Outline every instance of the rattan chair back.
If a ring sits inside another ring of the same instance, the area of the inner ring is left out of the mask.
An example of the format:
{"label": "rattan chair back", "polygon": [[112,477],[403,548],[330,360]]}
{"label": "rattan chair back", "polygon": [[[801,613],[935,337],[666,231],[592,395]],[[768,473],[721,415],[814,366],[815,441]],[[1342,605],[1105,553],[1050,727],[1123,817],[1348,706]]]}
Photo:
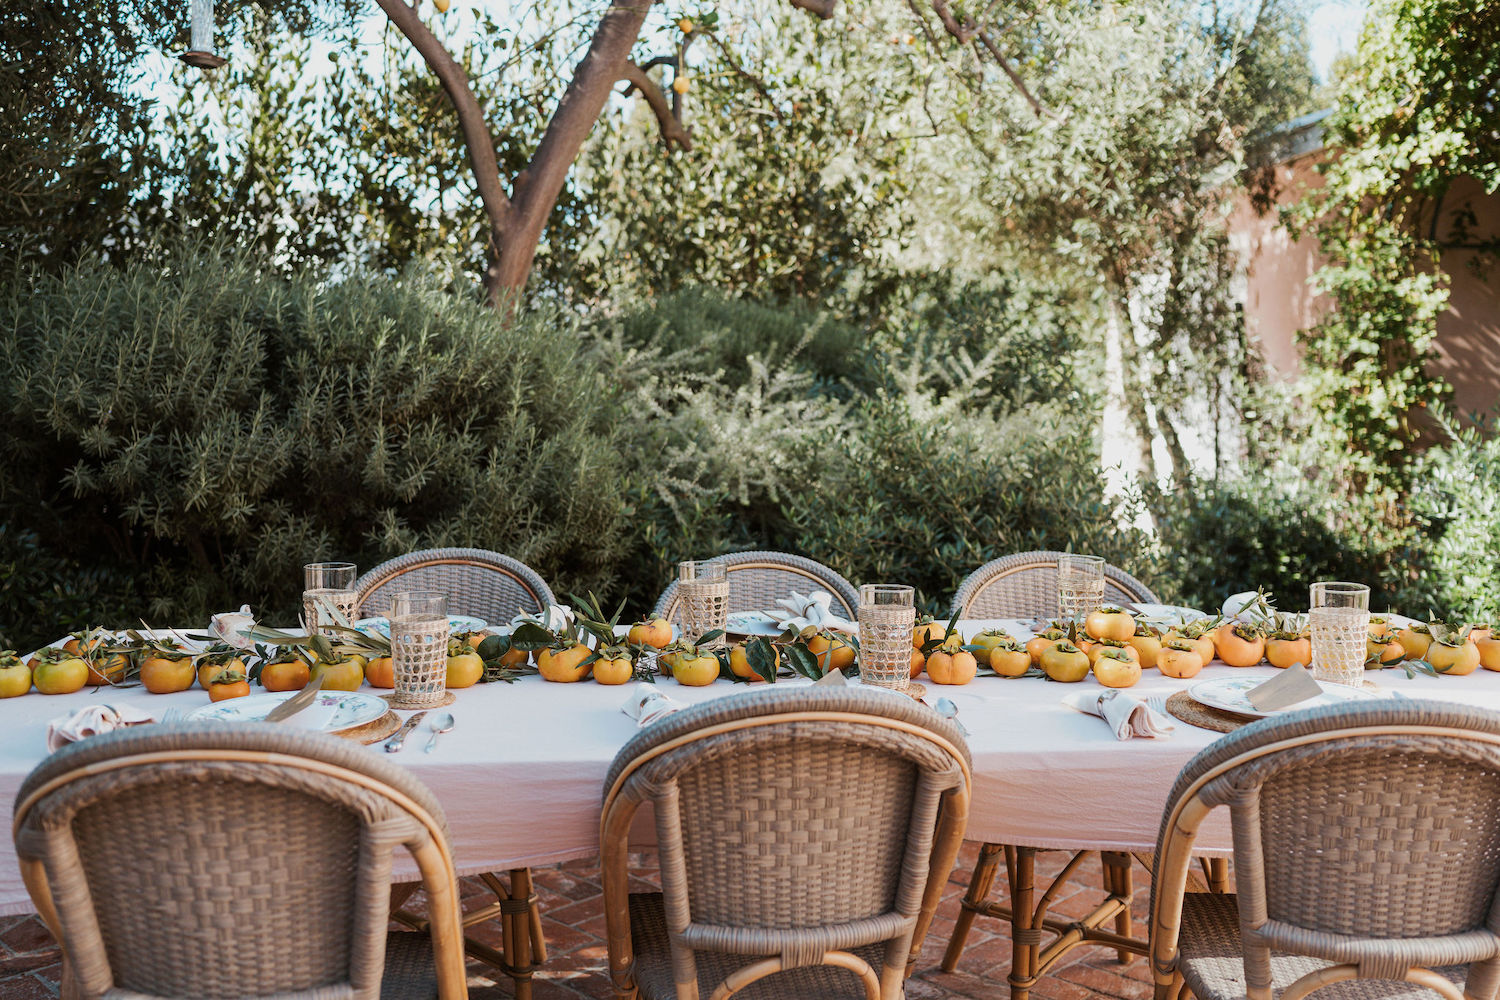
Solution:
{"label": "rattan chair back", "polygon": [[492,624],[507,623],[518,614],[543,611],[557,600],[548,586],[529,566],[509,556],[487,550],[463,548],[444,548],[419,551],[384,562],[361,576],[354,586],[360,596],[361,614],[368,616],[387,614],[392,597],[398,592],[428,590],[448,593],[450,614],[474,615]]}
{"label": "rattan chair back", "polygon": [[[616,980],[617,991],[643,986],[647,996],[708,997],[725,980],[737,990],[777,972],[811,970],[852,996],[896,997],[924,936],[961,842],[971,790],[967,747],[955,727],[918,702],[876,691],[819,687],[751,693],[683,710],[648,728],[619,751],[607,778],[601,837],[611,970],[632,969],[634,949],[627,914],[628,832],[638,806],[654,805],[670,961],[656,966],[665,980],[651,981],[650,963],[639,963],[639,981]],[[804,995],[793,980],[786,995]],[[779,995],[772,980],[763,995]]]}
{"label": "rattan chair back", "polygon": [[404,770],[336,737],[283,726],[186,723],[116,731],[67,746],[36,767],[17,793],[14,822],[15,844],[31,897],[62,946],[69,981],[78,996],[183,997],[380,997],[386,967],[393,849],[404,846],[418,861],[434,916],[432,938],[441,997],[467,996],[455,878],[442,811],[426,789]]}
{"label": "rattan chair back", "polygon": [[[1053,551],[1031,551],[1000,557],[982,565],[963,580],[954,598],[951,611],[958,611],[961,618],[1012,618],[1051,617],[1057,613],[1057,582],[1058,558],[1065,553]],[[1111,565],[1105,565],[1105,602],[1157,603],[1157,598],[1148,587],[1129,574]]]}
{"label": "rattan chair back", "polygon": [[[721,555],[710,561],[725,563],[729,588],[728,613],[762,611],[775,606],[775,601],[787,597],[794,591],[801,593],[825,589],[832,597],[831,610],[852,621],[857,617],[858,591],[848,580],[831,568],[814,560],[793,554],[769,551],[752,551]],[[654,609],[654,615],[681,625],[681,602],[677,599],[678,585],[674,580],[661,595]]]}
{"label": "rattan chair back", "polygon": [[1311,956],[1334,964],[1316,973],[1318,985],[1347,978],[1422,979],[1409,970],[1488,961],[1480,977],[1489,991],[1478,990],[1471,971],[1469,996],[1494,996],[1500,940],[1500,715],[1441,703],[1378,701],[1307,710],[1245,727],[1197,755],[1180,774],[1168,801],[1158,845],[1152,901],[1152,959],[1159,978],[1173,966],[1189,855],[1197,829],[1208,811],[1227,806],[1234,836],[1234,864],[1246,985],[1252,1000],[1270,998],[1272,951]]}

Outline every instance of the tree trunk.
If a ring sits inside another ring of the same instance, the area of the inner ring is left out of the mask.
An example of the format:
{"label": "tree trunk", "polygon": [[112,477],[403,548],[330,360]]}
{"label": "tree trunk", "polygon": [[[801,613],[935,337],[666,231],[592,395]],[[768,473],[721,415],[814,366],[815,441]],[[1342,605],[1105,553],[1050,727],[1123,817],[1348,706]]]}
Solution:
{"label": "tree trunk", "polygon": [[578,67],[527,169],[520,174],[513,185],[510,209],[501,226],[495,227],[496,245],[486,271],[486,289],[491,303],[499,307],[524,286],[529,275],[545,223],[578,154],[605,105],[616,82],[626,76],[626,65],[652,0],[615,0],[600,22],[588,50]]}

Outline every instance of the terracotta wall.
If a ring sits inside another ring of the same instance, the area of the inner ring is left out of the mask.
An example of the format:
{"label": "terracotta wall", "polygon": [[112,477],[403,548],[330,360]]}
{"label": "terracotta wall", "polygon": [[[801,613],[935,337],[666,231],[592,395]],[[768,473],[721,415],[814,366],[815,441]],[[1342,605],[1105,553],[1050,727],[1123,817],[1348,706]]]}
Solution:
{"label": "terracotta wall", "polygon": [[[1248,332],[1259,342],[1268,365],[1282,378],[1295,378],[1298,366],[1296,331],[1312,326],[1330,305],[1326,297],[1314,295],[1306,280],[1322,263],[1315,239],[1294,240],[1278,223],[1274,210],[1261,212],[1248,196],[1242,197],[1230,219],[1231,237],[1245,264],[1243,299]],[[1492,262],[1487,269],[1474,269],[1477,255],[1473,250],[1449,249],[1442,262],[1451,282],[1450,304],[1439,319],[1435,370],[1454,386],[1454,409],[1463,416],[1491,410],[1500,404],[1500,262]],[[1468,205],[1476,217],[1475,233],[1492,240],[1500,231],[1500,195],[1486,195],[1478,183],[1461,177],[1437,210],[1441,237],[1452,239],[1452,211]],[[1279,205],[1289,204],[1323,182],[1315,167],[1325,154],[1320,150],[1267,167],[1262,192]]]}

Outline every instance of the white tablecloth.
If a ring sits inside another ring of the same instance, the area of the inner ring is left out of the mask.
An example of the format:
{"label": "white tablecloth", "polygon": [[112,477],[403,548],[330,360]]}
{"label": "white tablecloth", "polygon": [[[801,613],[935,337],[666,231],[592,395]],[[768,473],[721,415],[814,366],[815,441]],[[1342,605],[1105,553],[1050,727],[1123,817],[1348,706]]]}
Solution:
{"label": "white tablecloth", "polygon": [[[583,683],[554,685],[533,676],[514,684],[494,683],[459,691],[451,710],[458,724],[431,755],[422,752],[420,738],[392,757],[431,787],[448,815],[457,867],[465,874],[537,865],[596,855],[602,782],[615,752],[638,730],[620,708],[632,688]],[[1041,847],[1152,851],[1165,798],[1181,766],[1219,735],[1178,721],[1171,739],[1116,741],[1102,721],[1061,705],[1063,694],[1097,688],[1092,680],[1067,685],[1031,678],[980,677],[965,687],[941,687],[926,681],[931,702],[939,692],[953,699],[970,734],[975,784],[968,838]],[[199,707],[208,701],[202,690],[159,696],[136,689],[48,697],[36,693],[0,702],[0,804],[8,823],[16,792],[26,775],[44,756],[47,721],[90,703],[134,704],[159,715],[172,705]],[[1500,710],[1500,674],[1481,671],[1465,678],[1406,678],[1400,670],[1370,674],[1379,685],[1412,698],[1437,697]],[[0,916],[32,911],[17,868],[11,838],[0,841]],[[663,679],[661,689],[684,704],[749,690],[722,680],[705,688],[687,688]],[[1142,697],[1175,692],[1189,685],[1148,670],[1131,693]],[[1215,853],[1229,852],[1227,821],[1206,828],[1199,845]],[[1213,664],[1199,677],[1273,675],[1272,667],[1239,670]],[[966,622],[966,635],[994,623]]]}

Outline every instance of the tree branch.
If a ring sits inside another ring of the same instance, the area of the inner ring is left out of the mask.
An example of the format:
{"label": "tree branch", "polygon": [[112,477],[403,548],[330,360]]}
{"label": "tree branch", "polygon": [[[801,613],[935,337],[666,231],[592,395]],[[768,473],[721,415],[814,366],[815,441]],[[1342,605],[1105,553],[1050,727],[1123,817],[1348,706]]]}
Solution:
{"label": "tree branch", "polygon": [[792,6],[802,9],[822,19],[827,20],[832,18],[836,12],[837,0],[790,0]]}
{"label": "tree branch", "polygon": [[674,143],[685,151],[691,149],[691,136],[674,115],[662,91],[641,67],[627,59],[622,78],[629,82],[631,88],[639,90],[656,117],[664,142],[669,149]]}
{"label": "tree branch", "polygon": [[[638,37],[652,0],[615,0],[601,19],[589,47],[552,116],[527,169],[516,178],[512,187],[513,213],[498,260],[491,269],[499,286],[519,291],[529,274],[544,226],[575,159],[614,89],[614,84],[623,78],[629,54]],[[399,4],[402,0],[378,0],[383,4]]]}
{"label": "tree branch", "polygon": [[949,34],[953,37],[962,45],[967,45],[975,35],[977,27],[972,20],[968,20],[963,23],[959,22],[953,13],[947,0],[931,0],[931,6]]}
{"label": "tree branch", "polygon": [[[511,205],[501,183],[497,158],[492,137],[483,111],[470,87],[467,73],[423,22],[414,8],[399,0],[376,0],[379,6],[419,53],[437,78],[449,98],[456,113],[475,179],[475,185],[491,228],[491,241],[497,243]],[[486,280],[493,302],[496,291]],[[498,246],[491,246],[491,255],[498,251]]]}
{"label": "tree branch", "polygon": [[766,102],[772,113],[779,121],[784,117],[777,107],[773,97],[764,81],[757,75],[745,69],[734,56],[731,49],[714,32],[695,28],[695,34],[703,34],[717,47],[723,57],[735,73],[750,84]]}
{"label": "tree branch", "polygon": [[1055,120],[1060,120],[1057,115],[1042,106],[1038,99],[1031,93],[1020,76],[1011,66],[989,34],[987,30],[979,30],[977,37],[1018,91],[1030,105],[1037,116],[1045,116]]}

